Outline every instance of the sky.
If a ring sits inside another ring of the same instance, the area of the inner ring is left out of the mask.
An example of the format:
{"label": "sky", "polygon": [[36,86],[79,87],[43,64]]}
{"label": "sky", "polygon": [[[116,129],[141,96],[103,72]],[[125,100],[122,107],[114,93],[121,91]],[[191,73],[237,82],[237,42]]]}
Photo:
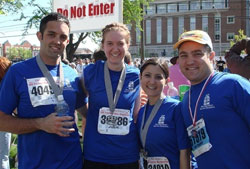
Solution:
{"label": "sky", "polygon": [[[18,20],[20,17],[20,12],[18,13],[10,13],[7,15],[0,15],[0,43],[2,44],[8,40],[12,45],[19,44],[26,40],[27,40],[33,45],[39,46],[40,44],[36,36],[36,32],[39,30],[35,27],[33,27],[28,31],[28,35],[24,37],[22,35],[24,32],[25,27],[27,22],[27,20],[21,20],[23,21]],[[85,43],[80,45],[80,48],[88,48],[93,51],[98,48],[98,44],[95,44],[92,40],[88,39]],[[50,6],[49,2],[51,1],[49,0],[36,0],[35,2],[41,6],[42,7],[48,7]],[[23,11],[26,16],[32,16],[32,11],[33,13],[34,8],[28,7],[24,7]],[[24,0],[25,3],[29,2],[27,1],[29,0]]]}

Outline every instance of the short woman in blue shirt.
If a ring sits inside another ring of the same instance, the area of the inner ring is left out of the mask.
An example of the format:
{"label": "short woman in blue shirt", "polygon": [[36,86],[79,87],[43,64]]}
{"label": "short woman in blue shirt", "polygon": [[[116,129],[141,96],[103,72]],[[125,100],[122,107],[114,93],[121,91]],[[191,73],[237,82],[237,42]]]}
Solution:
{"label": "short woman in blue shirt", "polygon": [[102,31],[102,49],[107,57],[107,61],[99,61],[86,67],[83,73],[84,85],[89,95],[87,119],[84,137],[84,169],[138,169],[139,149],[139,139],[134,120],[139,109],[140,103],[139,91],[140,91],[139,69],[124,63],[124,57],[128,50],[130,43],[130,32],[124,24],[118,23],[113,23],[106,26]]}
{"label": "short woman in blue shirt", "polygon": [[137,127],[140,135],[140,139],[142,147],[141,153],[144,159],[144,168],[149,169],[157,168],[172,169],[190,169],[190,153],[189,149],[190,147],[187,135],[182,116],[180,110],[179,101],[176,100],[169,97],[164,96],[163,91],[164,86],[166,85],[169,74],[168,67],[166,62],[157,58],[153,58],[146,61],[142,66],[140,72],[141,87],[144,90],[148,97],[148,101],[146,105],[141,108],[138,115]]}

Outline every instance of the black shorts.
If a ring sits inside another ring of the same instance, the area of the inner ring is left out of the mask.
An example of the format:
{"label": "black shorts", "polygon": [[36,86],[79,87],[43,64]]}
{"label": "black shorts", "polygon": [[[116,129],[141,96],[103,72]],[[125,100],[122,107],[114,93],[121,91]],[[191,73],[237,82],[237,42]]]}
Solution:
{"label": "black shorts", "polygon": [[139,163],[138,161],[130,163],[120,164],[109,164],[100,162],[96,162],[87,160],[84,160],[84,162],[83,169],[139,169]]}

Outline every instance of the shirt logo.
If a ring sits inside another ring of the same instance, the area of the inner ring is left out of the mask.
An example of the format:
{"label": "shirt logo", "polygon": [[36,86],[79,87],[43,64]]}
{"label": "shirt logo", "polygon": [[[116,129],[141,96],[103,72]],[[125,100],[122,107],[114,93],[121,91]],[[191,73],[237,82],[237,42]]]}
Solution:
{"label": "shirt logo", "polygon": [[203,104],[200,109],[201,110],[208,109],[212,109],[216,107],[214,105],[210,103],[210,94],[206,94],[206,96],[204,98]]}
{"label": "shirt logo", "polygon": [[128,86],[125,90],[125,92],[129,93],[130,92],[134,92],[135,91],[134,86],[134,81],[130,81],[128,84]]}
{"label": "shirt logo", "polygon": [[155,124],[154,127],[169,127],[167,126],[169,125],[165,124],[164,120],[165,122],[165,115],[161,115],[158,121],[159,122]]}

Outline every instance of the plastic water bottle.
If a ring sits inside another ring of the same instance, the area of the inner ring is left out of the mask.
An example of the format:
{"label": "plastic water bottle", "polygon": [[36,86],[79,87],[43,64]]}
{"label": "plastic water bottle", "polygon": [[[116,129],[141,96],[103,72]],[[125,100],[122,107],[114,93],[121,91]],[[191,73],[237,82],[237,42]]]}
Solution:
{"label": "plastic water bottle", "polygon": [[[57,116],[61,116],[60,117],[69,115],[69,107],[67,103],[65,101],[62,95],[59,95],[57,98],[58,102],[55,107],[55,111],[57,114]],[[66,132],[62,132],[63,134],[67,135],[70,133]],[[66,128],[70,128],[71,127],[67,127],[63,126]]]}
{"label": "plastic water bottle", "polygon": [[179,100],[179,94],[178,90],[174,87],[174,83],[172,82],[168,82],[168,84],[169,88],[167,92],[167,96],[169,96],[175,99]]}
{"label": "plastic water bottle", "polygon": [[62,95],[59,95],[58,98],[58,102],[55,107],[55,111],[57,114],[57,116],[65,116],[69,115],[69,107],[67,103],[65,101]]}

